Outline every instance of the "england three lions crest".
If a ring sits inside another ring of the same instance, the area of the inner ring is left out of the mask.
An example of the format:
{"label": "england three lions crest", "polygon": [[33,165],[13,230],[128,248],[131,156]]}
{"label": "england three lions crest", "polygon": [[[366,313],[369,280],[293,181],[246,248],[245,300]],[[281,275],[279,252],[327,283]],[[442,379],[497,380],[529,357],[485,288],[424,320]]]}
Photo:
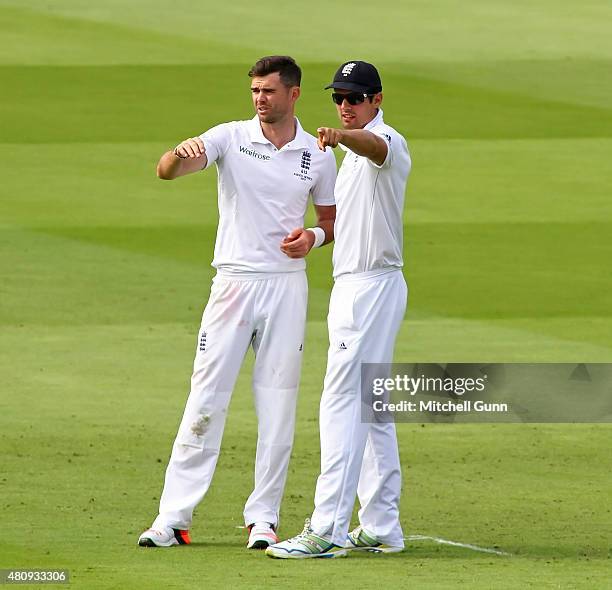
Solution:
{"label": "england three lions crest", "polygon": [[309,176],[309,173],[311,165],[312,154],[308,150],[304,150],[301,155],[299,170],[298,172],[294,172],[294,176],[298,177],[302,180],[312,181],[312,177]]}

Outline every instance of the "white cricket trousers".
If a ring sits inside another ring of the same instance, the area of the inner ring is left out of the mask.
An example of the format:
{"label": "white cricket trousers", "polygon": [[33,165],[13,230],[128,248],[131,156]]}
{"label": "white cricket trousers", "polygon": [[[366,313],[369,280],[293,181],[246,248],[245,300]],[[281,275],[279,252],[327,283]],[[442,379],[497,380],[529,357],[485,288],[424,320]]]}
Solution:
{"label": "white cricket trousers", "polygon": [[153,528],[165,526],[183,529],[190,527],[194,510],[209,488],[218,459],[227,410],[240,367],[251,343],[256,354],[252,382],[255,408],[258,421],[258,436],[253,490],[244,509],[245,525],[261,521],[277,525],[294,435],[295,413],[301,364],[307,301],[307,279],[304,271],[268,275],[255,279],[248,276],[219,274],[214,278],[209,300],[204,311],[198,339],[190,392],[168,465],[158,516],[153,524]]}
{"label": "white cricket trousers", "polygon": [[358,495],[361,508],[359,514],[360,524],[382,542],[399,547],[404,547],[403,534],[399,520],[399,501],[401,490],[401,471],[394,423],[361,423],[361,363],[392,363],[395,340],[405,312],[407,300],[407,287],[401,270],[395,270],[384,274],[368,273],[341,276],[336,281],[332,291],[328,319],[330,345],[328,355],[328,362],[320,408],[321,473],[317,481],[315,496],[315,508],[311,520],[312,529],[319,534],[331,535],[331,542],[344,547],[348,532],[355,500]]}

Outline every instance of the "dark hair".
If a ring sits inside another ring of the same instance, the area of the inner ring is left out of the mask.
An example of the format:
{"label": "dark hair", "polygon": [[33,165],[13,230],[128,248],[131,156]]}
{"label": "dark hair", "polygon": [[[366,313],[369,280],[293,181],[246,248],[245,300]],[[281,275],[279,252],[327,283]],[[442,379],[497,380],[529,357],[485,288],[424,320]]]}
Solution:
{"label": "dark hair", "polygon": [[266,56],[258,60],[251,68],[248,73],[249,77],[261,77],[278,72],[282,83],[287,87],[300,86],[301,80],[301,69],[296,63],[294,59],[288,56]]}

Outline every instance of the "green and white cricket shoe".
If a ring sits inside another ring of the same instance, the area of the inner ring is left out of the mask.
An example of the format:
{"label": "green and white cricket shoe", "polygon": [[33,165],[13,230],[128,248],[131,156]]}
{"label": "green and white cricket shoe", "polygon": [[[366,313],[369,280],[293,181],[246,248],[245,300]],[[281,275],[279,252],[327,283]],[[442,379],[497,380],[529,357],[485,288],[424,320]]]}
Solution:
{"label": "green and white cricket shoe", "polygon": [[403,551],[404,547],[392,546],[379,542],[376,537],[368,533],[360,526],[359,526],[349,533],[345,546],[345,549],[365,551],[376,553],[393,553]]}
{"label": "green and white cricket shoe", "polygon": [[317,558],[329,558],[344,557],[348,554],[346,549],[332,543],[327,539],[319,535],[315,534],[312,530],[309,519],[307,518],[303,531],[298,535],[285,541],[270,546],[264,551],[270,558],[290,559]]}

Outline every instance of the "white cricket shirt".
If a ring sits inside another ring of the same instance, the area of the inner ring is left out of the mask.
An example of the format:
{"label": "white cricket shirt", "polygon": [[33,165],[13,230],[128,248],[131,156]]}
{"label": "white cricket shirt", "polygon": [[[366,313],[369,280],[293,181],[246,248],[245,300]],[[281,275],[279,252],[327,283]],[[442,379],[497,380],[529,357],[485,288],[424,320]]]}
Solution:
{"label": "white cricket shirt", "polygon": [[338,173],[335,189],[336,210],[335,231],[335,241],[333,255],[334,277],[379,270],[390,270],[403,267],[403,216],[404,198],[407,180],[411,167],[411,161],[406,141],[400,134],[383,122],[383,112],[379,109],[377,116],[363,128],[383,138],[388,146],[387,158],[380,167],[367,158],[357,155],[341,143],[340,146],[346,153]]}
{"label": "white cricket shirt", "polygon": [[331,148],[323,152],[318,149],[316,138],[304,131],[296,118],[296,137],[279,150],[263,135],[257,116],[250,120],[225,123],[212,128],[201,135],[206,151],[207,167],[216,164],[218,172],[218,198],[219,220],[212,266],[219,270],[234,273],[270,273],[299,271],[305,268],[305,259],[291,259],[280,250],[281,242],[292,230],[303,226],[309,194],[316,205],[334,205],[334,184],[336,176],[336,164]]}

